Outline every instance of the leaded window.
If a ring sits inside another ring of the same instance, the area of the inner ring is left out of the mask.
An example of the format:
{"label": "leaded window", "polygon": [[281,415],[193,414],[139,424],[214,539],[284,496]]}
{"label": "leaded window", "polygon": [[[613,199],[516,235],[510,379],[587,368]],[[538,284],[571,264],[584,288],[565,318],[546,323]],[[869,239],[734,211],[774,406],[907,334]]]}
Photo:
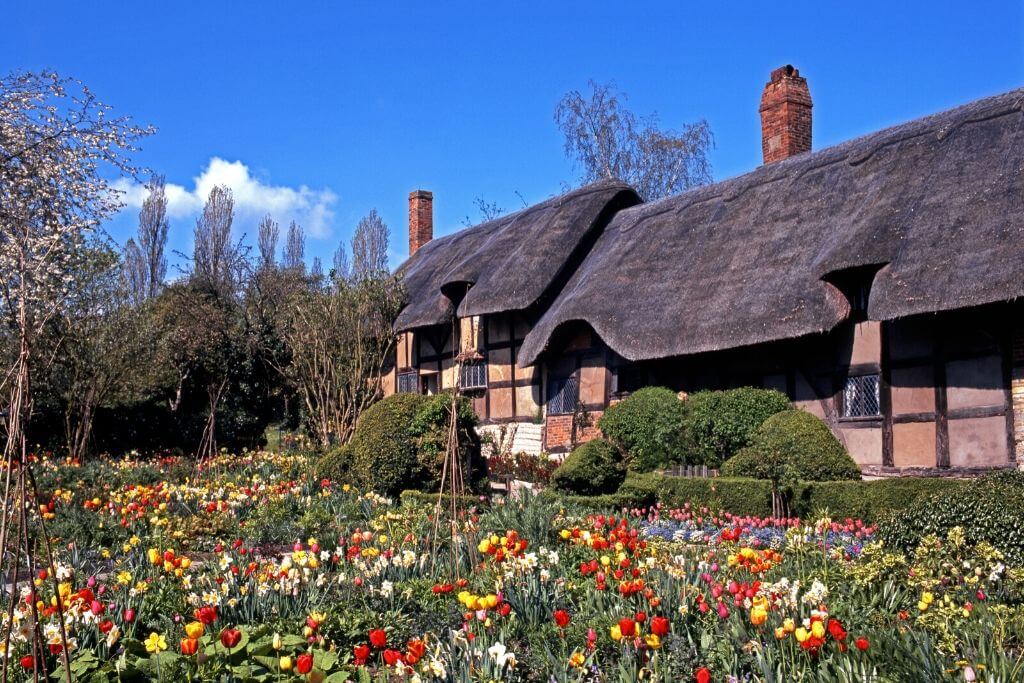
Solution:
{"label": "leaded window", "polygon": [[419,375],[415,372],[398,373],[397,381],[397,391],[400,393],[419,393]]}
{"label": "leaded window", "polygon": [[553,379],[549,381],[548,414],[569,414],[574,413],[579,399],[579,390],[578,379],[574,376],[562,379]]}
{"label": "leaded window", "polygon": [[843,395],[842,416],[846,418],[875,417],[880,416],[879,375],[875,374],[848,377],[844,386]]}
{"label": "leaded window", "polygon": [[465,390],[486,389],[486,381],[487,367],[485,363],[469,363],[463,365],[461,370],[460,385],[461,389]]}

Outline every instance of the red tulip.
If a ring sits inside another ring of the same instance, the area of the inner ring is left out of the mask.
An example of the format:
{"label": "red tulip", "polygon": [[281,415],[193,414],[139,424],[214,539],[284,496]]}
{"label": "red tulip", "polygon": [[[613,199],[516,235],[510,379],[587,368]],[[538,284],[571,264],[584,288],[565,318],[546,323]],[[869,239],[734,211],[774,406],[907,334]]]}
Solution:
{"label": "red tulip", "polygon": [[221,644],[227,649],[231,649],[237,646],[241,640],[242,634],[240,630],[229,628],[225,628],[220,635]]}
{"label": "red tulip", "polygon": [[199,608],[195,610],[194,615],[196,619],[206,625],[212,624],[217,618],[217,611],[215,606],[211,606],[207,605]]}
{"label": "red tulip", "polygon": [[702,667],[695,672],[695,679],[696,683],[711,683],[712,677],[710,671],[706,667]]}
{"label": "red tulip", "polygon": [[135,617],[135,610],[131,608],[127,608],[123,614],[123,618],[126,623],[130,623],[134,621]]}
{"label": "red tulip", "polygon": [[387,635],[385,631],[380,629],[374,629],[369,632],[369,639],[372,646],[376,649],[382,649],[386,647],[387,643]]}
{"label": "red tulip", "polygon": [[186,656],[191,656],[196,654],[198,650],[198,640],[189,638],[181,640],[180,645],[181,653]]}
{"label": "red tulip", "polygon": [[634,638],[636,631],[635,622],[629,618],[622,618],[618,623],[623,638]]}
{"label": "red tulip", "polygon": [[563,629],[567,627],[570,622],[570,615],[564,610],[561,609],[554,612],[553,617],[558,627]]}
{"label": "red tulip", "polygon": [[308,653],[300,654],[296,661],[296,669],[298,673],[304,675],[309,673],[313,667],[314,658],[312,654]]}
{"label": "red tulip", "polygon": [[868,650],[869,646],[869,642],[865,637],[860,637],[855,640],[855,645],[859,650],[864,651]]}
{"label": "red tulip", "polygon": [[668,634],[670,629],[670,623],[668,619],[662,616],[656,616],[651,619],[650,629],[652,633],[661,637],[662,637]]}
{"label": "red tulip", "polygon": [[353,647],[353,652],[356,665],[360,665],[365,664],[371,653],[370,646],[365,644],[361,644]]}
{"label": "red tulip", "polygon": [[26,655],[20,658],[20,664],[22,668],[27,670],[34,669],[35,665],[35,658],[31,655]]}
{"label": "red tulip", "polygon": [[401,652],[391,649],[387,649],[382,652],[385,663],[390,667],[393,666],[398,662],[403,661],[403,655]]}

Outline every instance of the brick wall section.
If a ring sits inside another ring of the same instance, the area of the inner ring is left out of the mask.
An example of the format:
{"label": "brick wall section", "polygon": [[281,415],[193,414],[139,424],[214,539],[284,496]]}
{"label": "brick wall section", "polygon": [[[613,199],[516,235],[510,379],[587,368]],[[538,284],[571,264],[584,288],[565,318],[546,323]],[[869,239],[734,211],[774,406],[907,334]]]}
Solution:
{"label": "brick wall section", "polygon": [[811,99],[806,79],[800,76],[797,69],[788,65],[773,71],[763,92],[759,109],[762,127],[762,146],[764,163],[769,164],[811,150],[812,134]]}
{"label": "brick wall section", "polygon": [[421,247],[432,239],[433,231],[432,198],[432,193],[424,190],[417,190],[410,193],[409,198],[409,256],[413,254]]}
{"label": "brick wall section", "polygon": [[1015,453],[1018,466],[1024,470],[1024,326],[1017,328],[1014,334],[1012,356],[1011,389],[1014,417],[1014,427]]}
{"label": "brick wall section", "polygon": [[[546,451],[553,452],[566,451],[570,448],[572,429],[572,415],[551,415],[546,418],[545,424],[544,447]],[[589,413],[591,425],[578,431],[577,438],[580,443],[601,437],[601,433],[596,423],[604,411],[591,411]]]}

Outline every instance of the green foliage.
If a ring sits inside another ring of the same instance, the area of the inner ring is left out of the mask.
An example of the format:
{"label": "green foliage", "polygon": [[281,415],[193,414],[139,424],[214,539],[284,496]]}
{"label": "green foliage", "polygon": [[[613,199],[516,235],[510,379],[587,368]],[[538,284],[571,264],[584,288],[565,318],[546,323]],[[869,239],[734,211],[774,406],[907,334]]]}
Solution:
{"label": "green foliage", "polygon": [[[669,477],[654,473],[629,473],[616,493],[590,496],[569,496],[565,500],[595,509],[615,509],[625,507],[643,507],[659,503],[669,507],[680,507],[688,503],[695,508],[707,507],[712,512],[727,511],[732,513],[763,517],[771,515],[771,483],[764,480],[731,477],[699,478]],[[791,503],[792,515],[809,518],[826,509],[833,519],[850,518],[873,522],[918,501],[926,499],[937,491],[956,496],[968,483],[962,480],[927,478],[894,478],[866,481],[799,482],[794,485]]]}
{"label": "green foliage", "polygon": [[551,485],[554,490],[565,493],[589,495],[611,493],[615,491],[623,479],[624,473],[618,458],[618,453],[611,443],[603,439],[593,439],[576,448],[554,472],[551,477]]}
{"label": "green foliage", "polygon": [[685,401],[686,413],[685,423],[687,436],[695,451],[691,461],[717,467],[749,444],[754,433],[766,419],[775,414],[791,408],[788,398],[778,391],[751,387],[743,387],[725,391],[705,391],[694,393]]}
{"label": "green foliage", "polygon": [[812,481],[828,481],[860,478],[860,469],[824,422],[810,413],[800,410],[785,410],[766,419],[753,435],[750,445],[725,462],[721,473],[726,476],[750,477],[790,483],[795,480]]}
{"label": "green foliage", "polygon": [[364,411],[358,422],[356,430],[349,445],[351,449],[351,472],[356,484],[387,496],[397,496],[402,490],[423,482],[425,474],[417,452],[417,440],[411,429],[411,425],[427,401],[427,397],[411,393],[397,393],[380,401]]}
{"label": "green foliage", "polygon": [[920,498],[883,519],[879,529],[879,535],[887,545],[908,551],[915,547],[929,534],[941,535],[954,526],[962,527],[968,539],[973,543],[986,541],[1004,553],[1009,564],[1024,565],[1024,525],[1020,524],[1024,516],[1024,472],[1003,472],[985,476],[960,486]]}
{"label": "green foliage", "polygon": [[[420,466],[430,485],[419,487],[435,491],[440,482],[451,426],[452,395],[446,391],[426,398],[409,426],[410,434],[415,438]],[[471,401],[465,397],[458,397],[456,412],[456,428],[459,452],[463,462],[467,464],[466,483],[471,491],[485,492],[487,485],[487,464],[481,453],[481,442],[475,428],[479,425],[479,419],[472,407]]]}
{"label": "green foliage", "polygon": [[635,392],[619,403],[609,406],[600,419],[598,425],[605,437],[617,446],[622,452],[630,470],[644,472],[683,462],[687,450],[684,438],[683,421],[685,413],[684,403],[671,390],[661,387],[648,387]]}
{"label": "green foliage", "polygon": [[353,451],[351,444],[344,444],[328,451],[317,461],[315,470],[317,478],[324,479],[329,479],[333,481],[345,481],[349,475]]}

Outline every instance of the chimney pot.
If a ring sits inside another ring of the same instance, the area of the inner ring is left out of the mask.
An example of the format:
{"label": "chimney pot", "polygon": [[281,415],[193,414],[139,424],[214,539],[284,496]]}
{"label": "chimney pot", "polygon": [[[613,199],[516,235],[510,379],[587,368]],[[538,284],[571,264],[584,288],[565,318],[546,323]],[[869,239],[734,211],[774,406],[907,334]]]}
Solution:
{"label": "chimney pot", "polygon": [[409,194],[409,255],[411,256],[420,248],[432,239],[433,235],[432,192],[424,190],[415,190]]}
{"label": "chimney pot", "polygon": [[759,110],[762,128],[762,148],[764,163],[768,164],[811,150],[812,136],[812,102],[806,79],[799,74],[799,70],[790,65],[785,65],[772,71],[768,82],[763,91]]}

